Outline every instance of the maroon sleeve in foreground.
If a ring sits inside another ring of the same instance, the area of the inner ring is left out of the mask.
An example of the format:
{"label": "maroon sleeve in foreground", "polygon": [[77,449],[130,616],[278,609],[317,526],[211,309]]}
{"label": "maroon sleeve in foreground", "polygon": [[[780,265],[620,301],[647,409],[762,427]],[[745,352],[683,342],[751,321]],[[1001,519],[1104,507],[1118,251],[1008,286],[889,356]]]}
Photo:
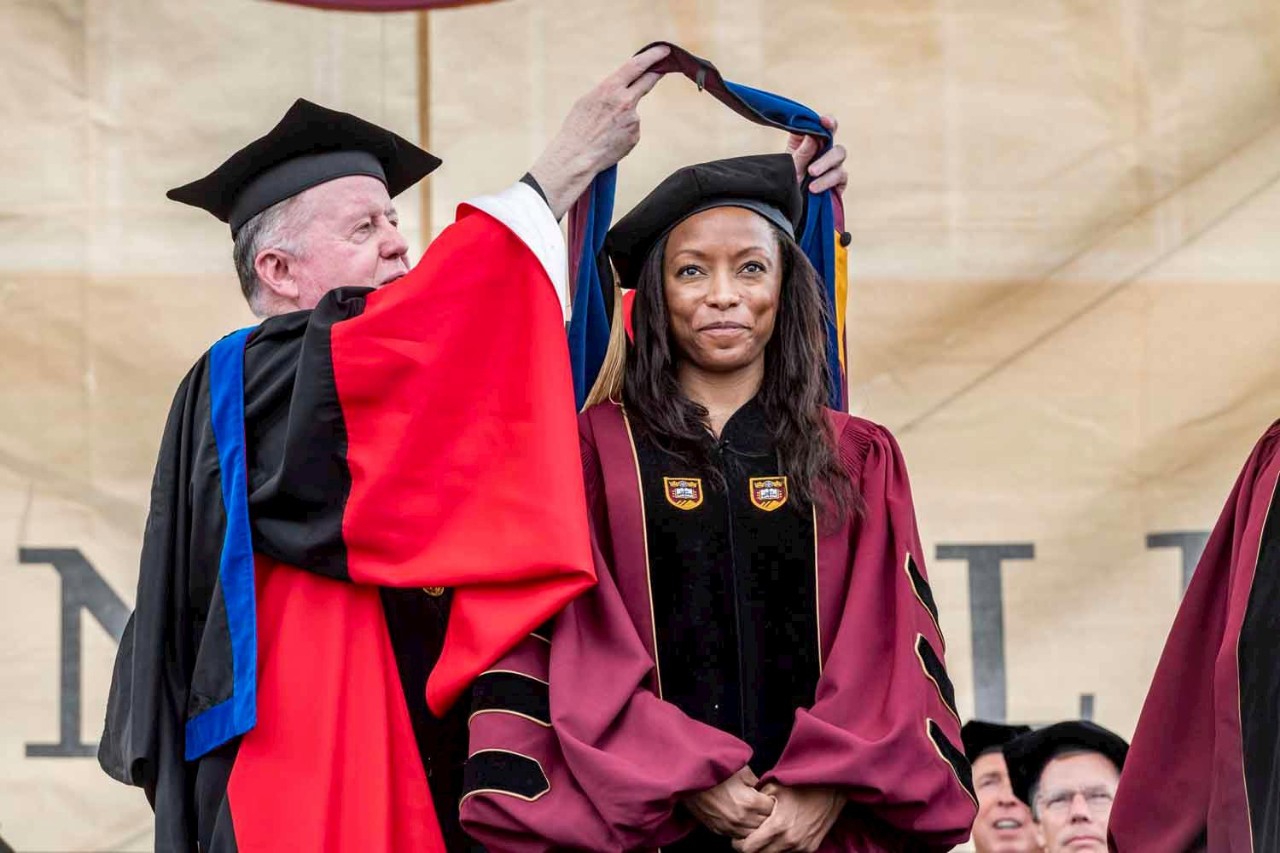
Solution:
{"label": "maroon sleeve in foreground", "polygon": [[681,796],[714,787],[747,764],[752,752],[746,743],[729,734],[690,718],[674,705],[659,698],[648,686],[654,662],[635,630],[606,566],[597,566],[604,576],[596,589],[579,599],[558,619],[551,650],[551,699],[553,720],[565,758],[574,775],[615,834],[621,848],[661,846],[685,835],[692,826],[690,817],[677,807]]}
{"label": "maroon sleeve in foreground", "polygon": [[[535,785],[521,789],[522,780],[491,773],[486,779],[478,778],[474,767],[468,767],[460,812],[463,828],[488,849],[505,853],[532,853],[568,849],[605,849],[610,846],[610,831],[566,767],[555,733],[543,713],[544,705],[531,715],[514,694],[494,701],[478,701],[470,720],[469,756],[471,764],[493,753],[530,759],[537,764],[528,766],[535,777]],[[512,673],[523,677],[525,686],[545,695],[550,646],[540,633],[523,641],[477,681],[477,691],[482,690],[491,673],[505,673],[510,684]]]}
{"label": "maroon sleeve in foreground", "polygon": [[[764,777],[785,785],[832,785],[845,791],[856,809],[836,826],[823,849],[867,849],[855,819],[864,814],[899,838],[890,849],[947,849],[966,840],[976,812],[967,763],[960,749],[959,725],[942,662],[943,644],[929,593],[906,468],[899,448],[887,430],[859,419],[846,420],[840,442],[841,458],[858,484],[865,511],[852,525],[849,582],[812,708],[798,710],[793,733],[777,765]],[[937,659],[925,667],[930,649]]]}
{"label": "maroon sleeve in foreground", "polygon": [[1126,760],[1109,825],[1112,850],[1128,853],[1162,850],[1230,850],[1253,850],[1243,766],[1237,643],[1258,556],[1261,531],[1271,500],[1280,464],[1280,425],[1275,426],[1262,438],[1247,461],[1227,501],[1186,592],[1163,651]]}

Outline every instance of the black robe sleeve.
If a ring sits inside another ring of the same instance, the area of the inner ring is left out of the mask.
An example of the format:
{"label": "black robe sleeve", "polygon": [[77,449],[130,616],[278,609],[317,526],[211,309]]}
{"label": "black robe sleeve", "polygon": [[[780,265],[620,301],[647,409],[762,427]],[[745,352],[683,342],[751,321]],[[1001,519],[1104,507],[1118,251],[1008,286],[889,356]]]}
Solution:
{"label": "black robe sleeve", "polygon": [[191,489],[192,443],[199,440],[198,423],[207,422],[208,404],[202,393],[206,365],[202,359],[185,378],[176,393],[164,431],[152,485],[150,509],[145,530],[134,613],[128,621],[119,646],[98,757],[102,768],[116,780],[143,788],[156,814],[155,843],[157,850],[194,850],[193,769],[183,760],[183,727],[193,655],[191,644],[193,613],[181,603],[187,597],[190,568]]}

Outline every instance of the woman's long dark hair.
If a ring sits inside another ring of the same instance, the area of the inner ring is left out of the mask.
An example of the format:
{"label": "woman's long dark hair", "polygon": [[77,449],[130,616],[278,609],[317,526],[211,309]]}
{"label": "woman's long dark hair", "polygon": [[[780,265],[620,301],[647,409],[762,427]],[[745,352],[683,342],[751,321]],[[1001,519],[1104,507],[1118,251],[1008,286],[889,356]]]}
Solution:
{"label": "woman's long dark hair", "polygon": [[[830,374],[825,349],[827,310],[817,273],[793,239],[775,231],[782,260],[782,279],[774,331],[765,348],[763,381],[757,396],[775,443],[781,473],[787,477],[796,508],[806,512],[816,504],[839,518],[858,509],[858,495],[839,460],[826,411]],[[631,421],[662,448],[718,483],[720,475],[711,462],[707,409],[686,397],[679,384],[677,373],[679,353],[673,348],[662,273],[666,244],[665,236],[651,251],[638,278],[633,315],[635,344],[628,352],[621,395]]]}

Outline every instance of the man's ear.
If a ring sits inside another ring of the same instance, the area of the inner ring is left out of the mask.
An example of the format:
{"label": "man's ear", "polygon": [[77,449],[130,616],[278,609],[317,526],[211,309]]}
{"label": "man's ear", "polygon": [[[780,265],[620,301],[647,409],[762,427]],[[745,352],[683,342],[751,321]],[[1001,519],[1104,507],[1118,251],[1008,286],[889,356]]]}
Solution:
{"label": "man's ear", "polygon": [[260,283],[274,296],[290,302],[296,302],[299,297],[299,290],[292,266],[294,259],[288,252],[278,248],[272,248],[261,251],[254,260],[255,271]]}
{"label": "man's ear", "polygon": [[1033,825],[1037,846],[1042,850],[1047,848],[1047,841],[1042,822],[1038,816],[1033,816]]}

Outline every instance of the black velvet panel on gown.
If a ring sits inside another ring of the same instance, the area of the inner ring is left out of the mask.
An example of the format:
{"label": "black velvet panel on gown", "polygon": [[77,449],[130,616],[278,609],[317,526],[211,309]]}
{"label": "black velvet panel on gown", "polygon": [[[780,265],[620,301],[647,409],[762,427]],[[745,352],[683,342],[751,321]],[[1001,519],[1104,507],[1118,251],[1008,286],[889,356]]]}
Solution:
{"label": "black velvet panel on gown", "polygon": [[[643,497],[662,698],[680,707],[687,715],[740,737],[753,748],[752,769],[761,776],[777,762],[791,732],[796,708],[812,706],[821,667],[818,634],[816,561],[813,515],[792,502],[759,404],[753,400],[733,415],[711,453],[724,485],[693,471],[641,433],[636,438]],[[699,830],[669,850],[729,850],[728,840]]]}

